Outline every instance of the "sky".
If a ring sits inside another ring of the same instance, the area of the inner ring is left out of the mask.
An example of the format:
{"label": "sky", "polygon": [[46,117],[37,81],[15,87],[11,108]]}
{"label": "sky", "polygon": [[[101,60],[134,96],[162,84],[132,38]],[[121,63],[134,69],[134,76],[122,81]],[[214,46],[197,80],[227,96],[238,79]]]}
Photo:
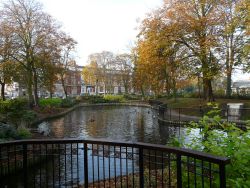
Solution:
{"label": "sky", "polygon": [[76,60],[79,65],[85,65],[87,62],[87,58],[89,54],[105,51],[110,51],[114,53],[119,53],[128,52],[136,38],[138,32],[136,29],[139,25],[138,20],[142,20],[147,13],[158,7],[162,4],[162,0],[39,0],[43,5],[45,11],[51,15],[62,24],[63,28],[62,29],[77,41]]}

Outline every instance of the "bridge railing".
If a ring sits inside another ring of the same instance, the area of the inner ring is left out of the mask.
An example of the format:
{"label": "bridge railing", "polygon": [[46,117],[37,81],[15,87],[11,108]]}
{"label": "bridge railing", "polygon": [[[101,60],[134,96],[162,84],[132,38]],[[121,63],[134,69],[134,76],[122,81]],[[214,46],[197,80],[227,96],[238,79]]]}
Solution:
{"label": "bridge railing", "polygon": [[34,140],[16,141],[0,143],[0,182],[3,187],[96,187],[194,187],[226,187],[226,175],[225,166],[229,163],[229,159],[191,150],[143,143],[133,143],[117,142],[101,140],[58,139],[51,139],[49,140]]}

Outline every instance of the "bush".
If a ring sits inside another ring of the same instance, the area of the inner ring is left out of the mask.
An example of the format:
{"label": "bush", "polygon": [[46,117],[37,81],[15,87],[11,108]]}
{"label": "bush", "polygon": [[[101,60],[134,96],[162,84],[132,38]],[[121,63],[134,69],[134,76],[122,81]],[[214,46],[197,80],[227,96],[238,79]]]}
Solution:
{"label": "bush", "polygon": [[39,105],[42,107],[60,107],[62,103],[62,99],[60,98],[49,98],[47,99],[40,99],[39,101]]}
{"label": "bush", "polygon": [[26,128],[20,128],[18,129],[17,130],[17,137],[20,139],[27,139],[32,137],[32,135],[30,131]]}
{"label": "bush", "polygon": [[142,95],[128,94],[124,94],[123,97],[127,100],[141,100],[142,99]]}
{"label": "bush", "polygon": [[97,95],[99,96],[88,96],[88,101],[91,103],[106,103],[107,101],[103,98],[105,97],[101,96]]}
{"label": "bush", "polygon": [[34,111],[28,110],[26,110],[23,112],[22,119],[29,124],[30,123],[35,120],[35,119],[37,116],[37,115]]}
{"label": "bush", "polygon": [[3,101],[0,102],[0,107],[1,119],[4,121],[8,122],[17,126],[21,121],[22,119],[25,120],[25,118],[24,116],[29,107],[28,105],[28,101],[27,100],[22,98],[20,98],[16,99]]}
{"label": "bush", "polygon": [[4,139],[15,138],[17,137],[17,132],[15,128],[13,128],[15,127],[7,124],[6,124],[0,122],[0,139]]}
{"label": "bush", "polygon": [[[221,118],[218,114],[219,110],[216,105],[213,110],[209,112],[197,123],[194,122],[190,124],[195,127],[203,127],[200,133],[200,136],[198,137],[191,136],[191,131],[189,131],[189,135],[191,139],[188,144],[184,142],[183,138],[181,142],[174,144],[178,146],[194,149],[220,156],[228,157],[230,160],[230,164],[226,166],[227,184],[230,187],[250,187],[250,129],[244,131],[240,129],[233,123],[227,122],[223,122]],[[215,185],[215,187],[219,187],[219,185]]]}
{"label": "bush", "polygon": [[10,111],[18,111],[23,110],[28,108],[28,101],[26,99],[22,98],[18,98],[18,99],[9,100],[5,100],[5,101],[0,100],[0,113],[6,113]]}
{"label": "bush", "polygon": [[124,102],[125,100],[123,96],[121,95],[106,95],[103,97],[106,102],[119,102],[117,103],[121,102]]}
{"label": "bush", "polygon": [[61,107],[71,107],[76,104],[76,100],[73,98],[65,98],[67,99],[62,99],[61,103]]}

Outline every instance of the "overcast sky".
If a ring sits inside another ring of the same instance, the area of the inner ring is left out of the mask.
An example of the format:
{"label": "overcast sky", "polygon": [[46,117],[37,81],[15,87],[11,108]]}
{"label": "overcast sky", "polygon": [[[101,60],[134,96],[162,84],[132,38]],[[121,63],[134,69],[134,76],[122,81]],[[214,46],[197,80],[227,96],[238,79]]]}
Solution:
{"label": "overcast sky", "polygon": [[142,19],[146,16],[144,15],[162,4],[162,0],[38,0],[43,4],[45,11],[58,20],[63,25],[63,29],[78,42],[77,49],[77,58],[76,60],[79,65],[85,65],[88,55],[92,53],[104,51],[111,51],[115,53],[121,53],[127,51],[135,39],[138,32],[136,30],[138,18]]}

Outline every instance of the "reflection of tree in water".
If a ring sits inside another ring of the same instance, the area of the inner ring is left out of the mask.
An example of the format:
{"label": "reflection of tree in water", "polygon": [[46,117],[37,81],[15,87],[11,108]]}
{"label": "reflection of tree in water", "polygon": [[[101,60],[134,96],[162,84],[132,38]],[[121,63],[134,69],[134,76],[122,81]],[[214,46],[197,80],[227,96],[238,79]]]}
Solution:
{"label": "reflection of tree in water", "polygon": [[85,107],[79,108],[69,113],[63,117],[49,121],[52,128],[51,132],[53,137],[60,138],[64,137],[87,138],[103,138],[112,140],[127,141],[131,141],[135,142],[137,141],[151,143],[162,144],[166,144],[171,136],[179,132],[172,128],[166,128],[166,126],[158,126],[157,112],[153,109],[141,107],[115,106],[93,106],[91,107]]}
{"label": "reflection of tree in water", "polygon": [[61,138],[65,137],[64,124],[64,117],[61,118],[57,119],[56,119],[52,121],[50,121],[50,125],[52,126],[50,126],[52,130],[51,129],[52,135],[50,135],[56,138]]}

